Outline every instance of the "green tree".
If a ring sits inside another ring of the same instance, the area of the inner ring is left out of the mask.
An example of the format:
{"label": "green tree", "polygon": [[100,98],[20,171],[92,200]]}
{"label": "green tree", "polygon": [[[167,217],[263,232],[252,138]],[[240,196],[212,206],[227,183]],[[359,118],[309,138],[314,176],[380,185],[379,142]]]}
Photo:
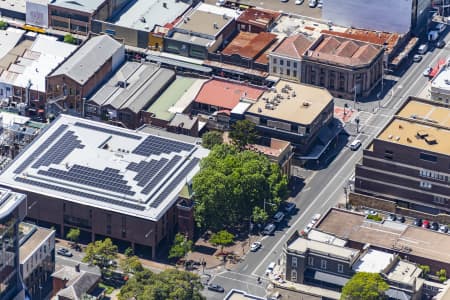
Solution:
{"label": "green tree", "polygon": [[248,120],[240,120],[235,123],[232,127],[232,129],[229,136],[232,140],[233,144],[237,146],[241,150],[245,149],[248,144],[252,144],[256,142],[257,137],[255,129],[255,124]]}
{"label": "green tree", "polygon": [[440,270],[436,272],[436,276],[438,276],[440,281],[443,282],[445,282],[447,279],[447,274],[445,269],[440,269]]}
{"label": "green tree", "polygon": [[378,273],[359,272],[354,275],[345,285],[342,290],[341,297],[342,300],[374,300],[383,299],[385,291],[388,290],[389,286]]}
{"label": "green tree", "polygon": [[80,229],[78,228],[71,228],[65,237],[73,243],[77,243],[79,239],[80,233]]}
{"label": "green tree", "polygon": [[76,44],[77,42],[75,38],[70,34],[66,34],[64,37],[64,42],[67,43],[72,44]]}
{"label": "green tree", "polygon": [[117,246],[112,243],[111,239],[107,238],[101,242],[101,240],[93,242],[88,244],[86,248],[86,253],[83,259],[83,263],[84,262],[98,266],[102,272],[102,274],[106,274],[111,271],[111,270],[115,266],[109,262],[116,260],[118,250]]}
{"label": "green tree", "polygon": [[254,207],[252,216],[253,218],[253,222],[258,224],[263,224],[267,221],[269,217],[266,211],[264,211],[264,209],[257,206],[255,207]]}
{"label": "green tree", "polygon": [[178,259],[185,256],[186,255],[192,250],[192,246],[193,242],[190,240],[188,240],[186,236],[178,232],[175,236],[173,244],[170,250],[169,249],[169,254],[168,258],[170,259],[172,258],[176,258]]}
{"label": "green tree", "polygon": [[264,199],[272,205],[266,207],[269,215],[276,210],[281,202],[287,195],[287,178],[282,174],[278,165],[270,162],[265,156],[248,150],[240,151],[234,146],[223,144],[213,148],[207,157],[202,160],[200,170],[193,179],[193,191],[195,195],[195,218],[197,226],[217,231],[226,228],[235,227],[247,224],[256,207],[264,208]]}
{"label": "green tree", "polygon": [[204,289],[198,276],[192,273],[184,271],[172,269],[166,270],[158,274],[153,273],[149,270],[145,269],[131,277],[122,288],[118,296],[119,300],[126,300],[130,299],[143,300],[157,300],[161,299],[168,300],[202,300],[206,298],[199,292]]}
{"label": "green tree", "polygon": [[224,246],[232,245],[234,237],[233,234],[232,234],[225,230],[222,230],[218,232],[213,234],[210,239],[210,242],[215,245],[217,245],[221,247],[221,253],[223,253],[223,250]]}
{"label": "green tree", "polygon": [[125,256],[125,258],[121,259],[119,264],[122,271],[129,274],[130,273],[134,274],[135,273],[143,271],[144,269],[138,257],[136,256]]}
{"label": "green tree", "polygon": [[221,132],[215,131],[211,131],[206,133],[202,136],[202,146],[208,149],[212,149],[215,145],[218,145],[223,143],[223,137]]}
{"label": "green tree", "polygon": [[134,256],[134,252],[133,248],[129,247],[124,251],[124,255],[127,257],[129,257]]}
{"label": "green tree", "polygon": [[6,21],[0,20],[0,28],[1,30],[5,30],[8,26],[8,23]]}
{"label": "green tree", "polygon": [[419,265],[419,267],[422,271],[422,277],[424,278],[428,277],[427,276],[430,272],[430,267],[427,265]]}

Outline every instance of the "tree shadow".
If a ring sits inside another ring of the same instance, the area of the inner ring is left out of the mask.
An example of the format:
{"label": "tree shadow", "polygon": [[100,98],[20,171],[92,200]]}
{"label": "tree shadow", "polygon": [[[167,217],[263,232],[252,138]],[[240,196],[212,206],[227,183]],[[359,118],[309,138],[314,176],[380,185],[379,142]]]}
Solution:
{"label": "tree shadow", "polygon": [[289,196],[294,198],[295,197],[298,195],[305,185],[304,178],[301,178],[296,176],[292,176],[289,183],[289,188],[290,192]]}
{"label": "tree shadow", "polygon": [[215,248],[203,245],[196,245],[194,251],[207,255],[214,255],[217,249]]}

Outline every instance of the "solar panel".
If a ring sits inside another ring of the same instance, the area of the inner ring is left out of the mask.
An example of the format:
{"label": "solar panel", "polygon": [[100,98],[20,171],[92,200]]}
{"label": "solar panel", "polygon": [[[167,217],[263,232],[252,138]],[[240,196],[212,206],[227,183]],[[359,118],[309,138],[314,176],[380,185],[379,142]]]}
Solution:
{"label": "solar panel", "polygon": [[23,172],[31,163],[34,159],[46,150],[52,142],[56,140],[62,133],[62,132],[68,128],[68,125],[64,124],[62,124],[30,155],[29,155],[27,159],[22,162],[15,170],[14,173],[18,174]]}
{"label": "solar panel", "polygon": [[75,122],[75,124],[73,125],[84,128],[98,131],[103,132],[108,134],[120,136],[137,140],[139,140],[143,137],[136,135],[119,131],[101,127],[93,125],[80,122]]}
{"label": "solar panel", "polygon": [[168,161],[168,159],[164,158],[160,158],[162,159],[158,161],[156,160],[152,160],[149,162],[144,162],[143,166],[140,169],[134,179],[138,182],[137,185],[142,187],[146,185],[158,172]]}
{"label": "solar panel", "polygon": [[142,191],[143,194],[148,195],[152,189],[153,190],[156,187],[170,170],[180,161],[182,157],[176,155],[161,169],[160,170],[152,180],[146,185]]}
{"label": "solar panel", "polygon": [[193,158],[186,166],[182,171],[178,173],[176,177],[172,179],[172,180],[158,196],[150,205],[151,207],[156,208],[161,204],[176,187],[192,170],[197,164],[198,164],[199,160],[198,158]]}
{"label": "solar panel", "polygon": [[148,136],[145,140],[140,143],[131,153],[144,156],[148,156],[152,154],[158,155],[162,153],[168,153],[186,151],[190,151],[196,146],[189,144],[185,143],[171,140],[163,138],[156,136]]}

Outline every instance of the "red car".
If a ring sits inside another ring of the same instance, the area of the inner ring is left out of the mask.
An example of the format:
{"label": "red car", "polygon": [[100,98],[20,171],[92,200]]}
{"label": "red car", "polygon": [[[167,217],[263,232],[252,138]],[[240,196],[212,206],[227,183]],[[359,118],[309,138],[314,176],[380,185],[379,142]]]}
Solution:
{"label": "red car", "polygon": [[422,227],[424,228],[428,228],[426,229],[430,228],[430,222],[428,220],[424,220],[422,223]]}

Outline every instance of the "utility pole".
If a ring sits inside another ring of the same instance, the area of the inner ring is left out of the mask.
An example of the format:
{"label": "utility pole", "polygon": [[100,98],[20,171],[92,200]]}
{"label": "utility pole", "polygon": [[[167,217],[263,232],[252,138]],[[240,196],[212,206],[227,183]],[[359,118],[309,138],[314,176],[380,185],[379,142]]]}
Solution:
{"label": "utility pole", "polygon": [[344,186],[343,189],[344,189],[345,199],[345,208],[348,209],[348,191],[347,186]]}
{"label": "utility pole", "polygon": [[359,125],[360,121],[359,117],[356,117],[355,121],[357,128],[357,133],[359,133]]}

